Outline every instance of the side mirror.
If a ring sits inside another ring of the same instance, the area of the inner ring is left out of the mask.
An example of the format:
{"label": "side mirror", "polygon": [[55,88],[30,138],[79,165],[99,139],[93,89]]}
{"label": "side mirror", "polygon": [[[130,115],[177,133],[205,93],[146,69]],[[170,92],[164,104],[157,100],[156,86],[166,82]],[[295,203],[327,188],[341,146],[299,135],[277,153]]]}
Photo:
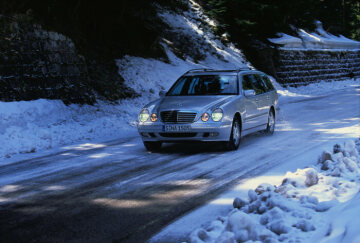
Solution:
{"label": "side mirror", "polygon": [[166,94],[166,92],[162,90],[159,92],[159,94],[160,98],[164,97]]}
{"label": "side mirror", "polygon": [[251,97],[256,95],[255,90],[244,90],[244,96],[247,97]]}

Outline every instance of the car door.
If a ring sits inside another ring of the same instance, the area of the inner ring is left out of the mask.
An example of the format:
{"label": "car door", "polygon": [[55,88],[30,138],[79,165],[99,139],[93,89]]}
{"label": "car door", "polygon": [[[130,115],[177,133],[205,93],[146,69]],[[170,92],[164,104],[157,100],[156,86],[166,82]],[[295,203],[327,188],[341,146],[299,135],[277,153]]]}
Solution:
{"label": "car door", "polygon": [[254,86],[256,86],[259,93],[257,94],[258,100],[258,111],[260,122],[259,126],[260,125],[265,124],[267,124],[268,120],[268,115],[270,108],[270,94],[269,89],[265,84],[260,74],[254,74],[255,81]]}
{"label": "car door", "polygon": [[[260,120],[259,122],[258,103],[258,99],[256,95],[252,96],[246,96],[244,95],[244,108],[245,106],[244,120],[243,129],[244,131],[255,127],[259,126]],[[252,79],[253,79],[251,74],[247,74],[242,76],[242,89],[243,95],[245,90],[254,90],[253,82]]]}
{"label": "car door", "polygon": [[267,97],[269,105],[269,107],[274,106],[275,108],[277,101],[278,97],[275,89],[272,83],[269,78],[269,77],[264,74],[261,75],[262,80],[266,87],[268,91],[267,92]]}

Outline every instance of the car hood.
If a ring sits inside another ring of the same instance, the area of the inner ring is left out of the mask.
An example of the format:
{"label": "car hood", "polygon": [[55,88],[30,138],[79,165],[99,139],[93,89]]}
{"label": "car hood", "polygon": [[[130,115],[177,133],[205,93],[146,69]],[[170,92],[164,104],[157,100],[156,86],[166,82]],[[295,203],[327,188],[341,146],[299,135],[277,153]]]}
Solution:
{"label": "car hood", "polygon": [[234,97],[233,95],[219,96],[167,96],[161,99],[158,104],[156,108],[157,111],[172,110],[183,110],[204,111],[211,110],[216,108],[225,103]]}

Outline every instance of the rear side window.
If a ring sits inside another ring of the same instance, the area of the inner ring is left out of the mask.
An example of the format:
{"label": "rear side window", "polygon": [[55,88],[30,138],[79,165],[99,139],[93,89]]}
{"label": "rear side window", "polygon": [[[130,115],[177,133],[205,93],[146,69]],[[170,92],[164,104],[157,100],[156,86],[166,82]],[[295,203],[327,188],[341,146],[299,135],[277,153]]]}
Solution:
{"label": "rear side window", "polygon": [[274,90],[275,89],[271,81],[268,76],[264,75],[261,76],[264,83],[268,91]]}
{"label": "rear side window", "polygon": [[252,76],[254,76],[255,77],[256,83],[254,83],[254,86],[258,89],[254,91],[256,91],[256,94],[261,94],[267,92],[268,90],[260,75],[256,74]]}
{"label": "rear side window", "polygon": [[266,88],[260,77],[261,76],[250,74],[249,75],[245,75],[243,78],[243,90],[246,90],[251,89],[255,90],[256,95],[261,94],[266,92]]}

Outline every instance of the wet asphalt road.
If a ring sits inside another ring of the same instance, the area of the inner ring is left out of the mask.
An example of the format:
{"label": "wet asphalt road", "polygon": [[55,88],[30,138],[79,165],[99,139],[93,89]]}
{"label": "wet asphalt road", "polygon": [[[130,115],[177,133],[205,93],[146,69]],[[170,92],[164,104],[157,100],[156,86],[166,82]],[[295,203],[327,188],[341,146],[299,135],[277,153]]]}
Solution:
{"label": "wet asphalt road", "polygon": [[359,91],[354,88],[334,95],[285,104],[277,118],[278,128],[273,137],[259,133],[245,137],[238,151],[225,152],[218,148],[216,144],[167,144],[159,154],[146,152],[139,137],[117,140],[99,144],[85,144],[54,154],[30,159],[11,163],[0,166],[0,242],[141,242],[145,241],[167,224],[189,211],[205,203],[233,185],[248,177],[261,174],[269,169],[311,149],[315,149],[325,143],[345,138],[347,129],[356,129],[360,118]]}

